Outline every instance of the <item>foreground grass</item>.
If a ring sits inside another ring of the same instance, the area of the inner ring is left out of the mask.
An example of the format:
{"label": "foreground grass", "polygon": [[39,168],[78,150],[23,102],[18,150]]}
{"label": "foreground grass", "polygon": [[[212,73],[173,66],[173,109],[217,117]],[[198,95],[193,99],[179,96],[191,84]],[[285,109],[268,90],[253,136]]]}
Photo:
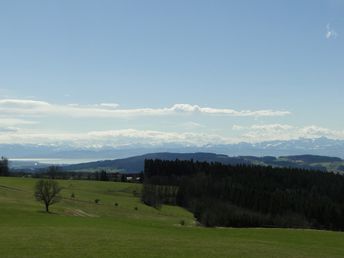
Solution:
{"label": "foreground grass", "polygon": [[[142,257],[344,257],[344,233],[311,230],[271,229],[260,229],[204,228],[195,226],[192,215],[179,207],[164,206],[160,211],[141,204],[138,199],[133,193],[140,191],[140,185],[121,183],[66,180],[59,183],[65,188],[62,192],[64,198],[62,202],[51,207],[52,214],[43,213],[43,205],[33,200],[33,191],[34,179],[9,178],[0,178],[0,257]],[[180,226],[181,219],[186,222],[186,226]],[[95,204],[94,199],[100,199],[100,204]],[[74,200],[70,197],[73,192],[75,196]]]}

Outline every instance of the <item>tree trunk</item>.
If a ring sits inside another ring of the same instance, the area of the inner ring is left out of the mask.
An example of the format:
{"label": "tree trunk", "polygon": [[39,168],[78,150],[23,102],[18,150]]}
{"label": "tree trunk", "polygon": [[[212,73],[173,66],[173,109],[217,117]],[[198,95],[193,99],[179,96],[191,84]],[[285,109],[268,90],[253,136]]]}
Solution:
{"label": "tree trunk", "polygon": [[48,212],[49,214],[49,206],[46,202],[45,206],[47,214]]}

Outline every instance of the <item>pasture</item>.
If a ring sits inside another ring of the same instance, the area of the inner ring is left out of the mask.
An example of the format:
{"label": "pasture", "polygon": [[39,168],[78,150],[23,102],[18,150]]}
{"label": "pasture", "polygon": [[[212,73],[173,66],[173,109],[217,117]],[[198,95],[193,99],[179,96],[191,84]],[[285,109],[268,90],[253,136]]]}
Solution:
{"label": "pasture", "polygon": [[[142,204],[138,196],[141,186],[137,184],[108,182],[65,180],[58,181],[63,188],[61,193],[63,197],[61,202],[52,206],[50,214],[44,212],[43,204],[36,201],[33,196],[33,189],[36,180],[27,178],[12,178],[0,177],[0,257],[4,258],[47,257],[78,257],[82,258],[107,257],[179,257],[289,257],[344,257],[344,233],[312,230],[245,228],[204,228],[196,225],[191,213],[179,207],[165,206],[158,210]],[[99,199],[99,204],[95,203],[95,199]]]}

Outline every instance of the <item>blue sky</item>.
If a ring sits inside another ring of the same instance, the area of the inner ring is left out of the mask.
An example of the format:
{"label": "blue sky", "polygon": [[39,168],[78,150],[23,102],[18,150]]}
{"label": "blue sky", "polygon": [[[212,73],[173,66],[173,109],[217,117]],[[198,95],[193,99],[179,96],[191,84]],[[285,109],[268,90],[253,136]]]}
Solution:
{"label": "blue sky", "polygon": [[344,138],[343,102],[344,64],[343,38],[344,34],[344,0],[290,1],[111,1],[12,1],[0,2],[0,142],[77,142],[81,144],[96,144],[113,143],[113,145],[139,142],[201,144],[213,142],[261,141],[273,139],[289,139],[301,137],[317,137]]}

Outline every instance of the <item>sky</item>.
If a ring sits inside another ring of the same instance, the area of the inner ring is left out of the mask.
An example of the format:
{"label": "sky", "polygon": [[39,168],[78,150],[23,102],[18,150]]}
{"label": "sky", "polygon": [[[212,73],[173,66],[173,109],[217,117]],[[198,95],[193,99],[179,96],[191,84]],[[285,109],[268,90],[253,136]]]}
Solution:
{"label": "sky", "polygon": [[257,1],[185,0],[163,1],[157,0],[133,1],[79,0],[67,1],[26,1],[6,0],[0,2],[0,143],[69,144],[84,146],[118,146],[137,143],[148,144],[177,143],[187,145],[198,145],[324,137],[335,139],[344,139],[343,101],[344,91],[344,0],[338,0],[268,0]]}

